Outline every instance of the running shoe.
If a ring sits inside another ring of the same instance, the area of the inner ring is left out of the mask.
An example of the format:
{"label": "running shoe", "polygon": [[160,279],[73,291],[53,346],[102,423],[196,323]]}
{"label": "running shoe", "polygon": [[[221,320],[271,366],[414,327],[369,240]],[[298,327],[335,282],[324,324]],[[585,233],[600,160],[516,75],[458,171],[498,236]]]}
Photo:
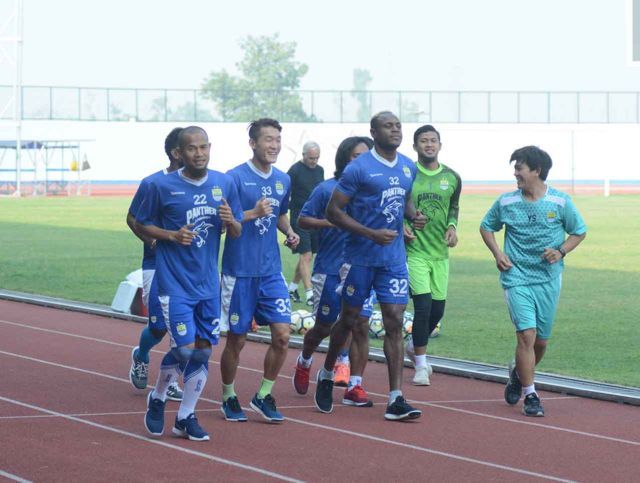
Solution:
{"label": "running shoe", "polygon": [[137,346],[132,349],[131,356],[132,363],[130,369],[129,377],[130,381],[135,388],[140,389],[145,389],[147,386],[149,366],[148,363],[145,363],[137,359],[137,353],[139,349],[139,346]]}
{"label": "running shoe", "polygon": [[175,424],[173,430],[174,435],[187,438],[192,441],[208,441],[210,438],[208,433],[200,426],[194,412],[187,417],[187,418],[180,420],[176,417]]}
{"label": "running shoe", "polygon": [[180,388],[177,382],[174,381],[172,384],[170,384],[167,390],[167,399],[174,401],[181,402],[183,398],[183,392]]}
{"label": "running shoe", "polygon": [[412,381],[412,384],[416,386],[429,386],[430,384],[429,372],[428,367],[417,367]]}
{"label": "running shoe", "polygon": [[509,365],[509,379],[506,385],[504,392],[504,399],[509,405],[513,405],[517,404],[521,397],[522,389],[522,385],[519,379],[516,369],[515,365],[515,361],[511,361]]}
{"label": "running shoe", "polygon": [[262,416],[266,421],[277,423],[284,421],[284,417],[277,409],[275,400],[271,394],[267,394],[263,399],[258,398],[257,393],[253,398],[250,403],[251,408]]}
{"label": "running shoe", "polygon": [[155,436],[159,436],[163,434],[164,424],[164,416],[165,402],[159,399],[152,398],[153,391],[150,391],[147,397],[147,411],[145,415],[144,423],[146,428],[149,433]]}
{"label": "running shoe", "polygon": [[293,385],[295,390],[298,394],[303,395],[308,392],[310,376],[310,367],[304,367],[298,359],[295,367],[295,371],[293,379]]}
{"label": "running shoe", "polygon": [[348,387],[349,380],[350,376],[350,367],[349,363],[341,362],[337,362],[334,367],[334,385],[340,387]]}
{"label": "running shoe", "polygon": [[320,379],[320,371],[318,371],[316,379],[317,385],[314,399],[316,407],[320,412],[327,413],[331,413],[333,409],[332,393],[334,384],[332,380],[326,379]]}
{"label": "running shoe", "polygon": [[403,396],[398,396],[392,404],[388,405],[384,417],[386,420],[399,421],[419,418],[422,414],[422,411],[414,408],[406,402]]}
{"label": "running shoe", "polygon": [[523,413],[524,415],[532,417],[544,417],[544,410],[539,399],[538,395],[534,392],[527,395],[524,400]]}
{"label": "running shoe", "polygon": [[352,406],[361,407],[369,407],[373,406],[373,402],[368,398],[368,395],[364,389],[360,385],[356,385],[351,389],[346,389],[342,401],[343,404]]}
{"label": "running shoe", "polygon": [[236,395],[223,402],[221,409],[227,421],[240,422],[246,422],[248,419],[241,406]]}

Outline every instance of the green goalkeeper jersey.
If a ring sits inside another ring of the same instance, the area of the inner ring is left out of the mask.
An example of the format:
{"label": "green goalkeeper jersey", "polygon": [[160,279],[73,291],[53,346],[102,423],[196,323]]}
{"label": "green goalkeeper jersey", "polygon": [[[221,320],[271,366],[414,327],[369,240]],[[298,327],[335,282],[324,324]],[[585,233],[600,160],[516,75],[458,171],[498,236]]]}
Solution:
{"label": "green goalkeeper jersey", "polygon": [[417,166],[417,174],[412,187],[412,199],[416,209],[426,216],[427,222],[423,230],[412,230],[417,238],[411,243],[407,244],[406,250],[409,257],[416,256],[430,260],[448,260],[449,248],[444,239],[445,233],[449,226],[457,227],[459,210],[459,201],[461,189],[461,178],[455,171],[441,163],[438,169],[431,171],[426,169],[418,161]]}

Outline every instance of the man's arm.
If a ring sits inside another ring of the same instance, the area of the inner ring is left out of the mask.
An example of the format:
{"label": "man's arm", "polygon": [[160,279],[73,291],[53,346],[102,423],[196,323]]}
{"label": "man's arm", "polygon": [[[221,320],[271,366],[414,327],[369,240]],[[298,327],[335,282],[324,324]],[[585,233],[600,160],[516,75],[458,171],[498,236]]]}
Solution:
{"label": "man's arm", "polygon": [[326,217],[329,222],[342,229],[367,238],[381,245],[389,245],[399,234],[394,230],[385,229],[373,230],[359,223],[350,216],[343,210],[349,202],[351,198],[335,188],[326,209]]}
{"label": "man's arm", "polygon": [[228,203],[226,199],[222,198],[222,203],[219,208],[219,215],[228,234],[230,236],[233,238],[237,238],[241,235],[242,229],[241,223],[234,218],[232,210]]}
{"label": "man's arm", "polygon": [[194,224],[189,224],[182,227],[177,231],[168,230],[160,228],[152,224],[143,225],[143,224],[136,222],[136,228],[141,231],[142,234],[152,239],[172,242],[184,245],[190,245],[193,239],[198,234],[190,230],[193,228]]}
{"label": "man's arm", "polygon": [[496,266],[501,272],[509,270],[513,266],[508,256],[502,252],[496,240],[494,232],[485,230],[482,228],[480,228],[480,233],[483,240],[485,244],[489,249],[496,261]]}
{"label": "man's arm", "polygon": [[557,248],[545,248],[542,257],[550,263],[555,263],[565,257],[567,253],[571,252],[574,249],[586,238],[586,233],[579,235],[569,235],[567,239]]}
{"label": "man's arm", "polygon": [[287,214],[281,214],[278,218],[277,228],[287,237],[286,241],[286,245],[293,249],[299,244],[300,240],[299,235],[294,232],[292,228]]}
{"label": "man's arm", "polygon": [[298,218],[298,227],[308,230],[316,229],[317,230],[328,228],[335,228],[335,225],[334,225],[326,219],[316,218],[309,216],[304,216],[300,215]]}
{"label": "man's arm", "polygon": [[147,236],[138,229],[138,225],[133,214],[131,212],[127,212],[126,222],[133,234],[137,237],[144,243],[153,249],[155,246],[156,240]]}

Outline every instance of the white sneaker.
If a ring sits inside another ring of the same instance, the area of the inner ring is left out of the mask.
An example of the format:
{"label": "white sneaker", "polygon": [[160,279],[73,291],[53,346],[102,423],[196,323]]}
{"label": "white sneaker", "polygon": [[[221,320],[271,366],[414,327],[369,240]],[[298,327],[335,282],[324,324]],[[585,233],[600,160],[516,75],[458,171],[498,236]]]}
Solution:
{"label": "white sneaker", "polygon": [[414,377],[412,383],[417,386],[426,386],[430,385],[429,372],[428,367],[418,367],[415,371]]}
{"label": "white sneaker", "polygon": [[413,343],[411,337],[406,343],[404,348],[405,350],[405,354],[409,359],[414,366],[415,366],[415,352]]}

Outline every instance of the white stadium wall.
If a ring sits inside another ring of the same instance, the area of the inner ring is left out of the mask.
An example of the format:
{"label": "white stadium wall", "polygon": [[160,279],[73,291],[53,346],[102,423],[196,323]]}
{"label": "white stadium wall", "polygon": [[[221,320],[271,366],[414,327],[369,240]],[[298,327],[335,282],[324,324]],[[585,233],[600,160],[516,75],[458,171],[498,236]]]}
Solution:
{"label": "white stadium wall", "polygon": [[[512,180],[512,170],[508,162],[511,152],[521,146],[534,144],[548,151],[555,162],[549,180],[572,180],[581,181],[606,179],[637,182],[640,178],[640,126],[633,124],[439,124],[435,127],[441,132],[443,144],[440,160],[459,172],[464,181],[483,182]],[[26,140],[96,140],[82,144],[92,169],[82,174],[84,180],[99,181],[128,181],[137,180],[165,166],[167,162],[163,149],[164,138],[173,127],[187,125],[181,123],[27,121],[23,123],[22,138]],[[309,140],[318,141],[322,150],[320,161],[328,177],[334,169],[335,150],[342,139],[352,135],[368,135],[368,124],[283,124],[283,147],[277,166],[284,171],[301,156],[302,145]],[[251,157],[245,123],[202,123],[212,142],[211,168],[224,171]],[[403,125],[404,139],[400,151],[415,159],[415,154],[412,148],[412,134],[420,124]],[[15,135],[13,128],[6,124],[0,127],[0,139],[11,140]],[[30,161],[25,155],[23,167],[28,168]],[[6,168],[12,163],[5,158],[2,167]]]}

